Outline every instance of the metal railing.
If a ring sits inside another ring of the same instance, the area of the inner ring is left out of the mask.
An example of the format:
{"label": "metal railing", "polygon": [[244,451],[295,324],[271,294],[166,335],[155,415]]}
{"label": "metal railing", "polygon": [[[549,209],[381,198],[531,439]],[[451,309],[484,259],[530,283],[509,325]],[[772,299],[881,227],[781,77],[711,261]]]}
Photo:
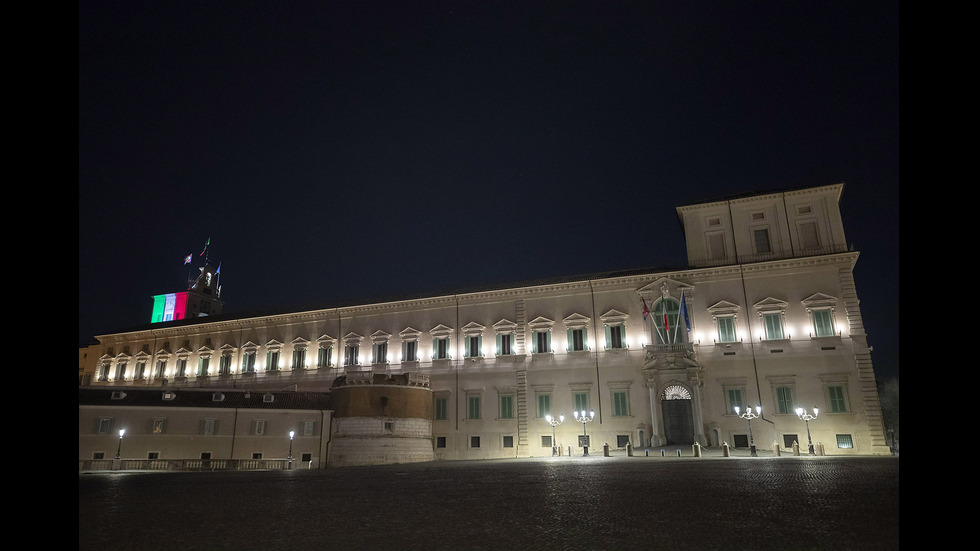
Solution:
{"label": "metal railing", "polygon": [[125,470],[152,471],[204,471],[227,470],[288,470],[292,462],[292,468],[296,468],[301,465],[300,461],[284,459],[118,459],[79,460],[79,471],[102,471]]}

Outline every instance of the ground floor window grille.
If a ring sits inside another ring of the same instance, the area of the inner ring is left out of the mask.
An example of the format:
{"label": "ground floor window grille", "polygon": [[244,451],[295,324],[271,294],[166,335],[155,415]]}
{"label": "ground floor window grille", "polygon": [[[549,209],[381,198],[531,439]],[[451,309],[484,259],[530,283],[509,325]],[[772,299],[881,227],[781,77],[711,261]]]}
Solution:
{"label": "ground floor window grille", "polygon": [[844,448],[848,449],[853,448],[852,438],[850,434],[837,434],[836,436],[838,448]]}
{"label": "ground floor window grille", "polygon": [[748,441],[748,436],[744,434],[735,434],[734,437],[734,448],[747,448],[749,444]]}

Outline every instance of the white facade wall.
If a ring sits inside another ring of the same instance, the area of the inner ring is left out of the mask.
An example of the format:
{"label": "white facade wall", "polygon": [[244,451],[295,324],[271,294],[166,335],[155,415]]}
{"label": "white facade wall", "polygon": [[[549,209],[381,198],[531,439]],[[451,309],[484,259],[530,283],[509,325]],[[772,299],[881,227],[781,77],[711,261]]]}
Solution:
{"label": "white facade wall", "polygon": [[[539,396],[547,396],[551,415],[565,414],[565,422],[553,431],[564,452],[582,453],[577,437],[584,428],[571,417],[578,399],[597,414],[585,427],[595,450],[607,443],[615,450],[627,441],[638,448],[674,445],[665,424],[664,393],[680,391],[691,400],[691,437],[705,445],[742,442],[748,426],[731,409],[732,390],[746,406],[762,405],[764,415],[752,424],[755,444],[763,449],[794,436],[805,447],[806,427],[793,411],[780,412],[779,406],[819,407],[820,415],[810,426],[814,441],[823,443],[829,454],[886,453],[873,371],[852,274],[859,254],[847,251],[837,203],[841,186],[826,187],[678,208],[693,268],[669,272],[632,274],[265,317],[167,327],[100,337],[100,361],[112,375],[121,361],[131,366],[141,350],[152,367],[166,360],[168,385],[220,385],[326,390],[339,374],[357,371],[428,374],[435,403],[431,445],[437,459],[474,459],[551,455],[552,428],[539,410]],[[658,345],[654,314],[644,320],[644,307],[655,312],[665,293],[676,302],[683,295],[691,323],[672,346]],[[211,374],[174,379],[173,366],[181,357],[196,369],[201,356],[209,354]],[[585,328],[587,351],[569,351],[568,327]],[[607,348],[606,325],[625,326],[624,348]],[[781,324],[783,338],[767,339],[764,315],[776,313]],[[734,319],[735,342],[719,342],[719,317]],[[514,332],[513,354],[497,355],[497,332]],[[105,380],[109,384],[158,386],[163,381],[153,373],[141,379]],[[535,351],[535,331],[550,328],[550,350]],[[815,336],[815,314],[832,323],[832,335]],[[317,367],[318,348],[331,345],[331,367]],[[403,342],[417,341],[418,361],[402,358]],[[466,337],[481,336],[480,356],[466,354]],[[344,366],[345,346],[358,344],[357,364]],[[440,360],[434,338],[449,338],[448,357]],[[254,373],[241,372],[246,353],[255,353]],[[218,374],[218,356],[230,356],[230,373]],[[375,363],[374,344],[386,343],[387,357]],[[292,366],[293,351],[306,349],[304,365]],[[269,351],[278,351],[278,366],[268,366]],[[760,241],[760,228],[769,236],[768,251]],[[723,254],[712,250],[712,244],[722,244]]]}

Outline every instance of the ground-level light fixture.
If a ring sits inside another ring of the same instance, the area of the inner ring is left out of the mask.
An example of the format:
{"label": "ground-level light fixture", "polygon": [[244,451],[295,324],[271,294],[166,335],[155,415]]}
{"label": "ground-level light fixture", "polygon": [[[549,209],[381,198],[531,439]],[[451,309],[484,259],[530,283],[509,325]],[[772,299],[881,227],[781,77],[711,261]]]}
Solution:
{"label": "ground-level light fixture", "polygon": [[740,407],[735,405],[734,410],[736,415],[747,420],[748,424],[750,441],[750,455],[753,457],[757,457],[757,453],[751,427],[751,420],[761,416],[761,405],[756,405],[754,413],[752,408],[748,408],[744,413],[740,413]]}
{"label": "ground-level light fixture", "polygon": [[808,413],[803,407],[799,406],[795,410],[799,418],[805,421],[807,430],[808,440],[808,455],[814,456],[815,454],[809,427],[809,421],[817,418],[818,414],[818,407],[812,407],[813,414]]}
{"label": "ground-level light fixture", "polygon": [[573,412],[575,420],[583,424],[583,442],[584,456],[589,456],[588,447],[588,438],[586,428],[586,424],[594,420],[595,412],[591,410],[588,414],[585,410],[580,411],[582,412],[576,411]]}
{"label": "ground-level light fixture", "polygon": [[553,456],[557,456],[556,432],[555,427],[563,423],[564,419],[564,415],[562,414],[556,419],[549,414],[545,416],[545,420],[552,426],[553,430],[552,446]]}

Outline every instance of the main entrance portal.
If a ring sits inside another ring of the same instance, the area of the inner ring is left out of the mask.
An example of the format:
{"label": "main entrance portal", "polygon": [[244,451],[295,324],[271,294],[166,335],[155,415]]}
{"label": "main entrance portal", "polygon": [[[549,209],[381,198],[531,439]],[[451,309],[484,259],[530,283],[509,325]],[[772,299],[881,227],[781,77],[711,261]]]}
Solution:
{"label": "main entrance portal", "polygon": [[666,388],[662,396],[661,402],[666,444],[694,444],[694,429],[692,401],[689,391],[685,388],[678,386]]}

